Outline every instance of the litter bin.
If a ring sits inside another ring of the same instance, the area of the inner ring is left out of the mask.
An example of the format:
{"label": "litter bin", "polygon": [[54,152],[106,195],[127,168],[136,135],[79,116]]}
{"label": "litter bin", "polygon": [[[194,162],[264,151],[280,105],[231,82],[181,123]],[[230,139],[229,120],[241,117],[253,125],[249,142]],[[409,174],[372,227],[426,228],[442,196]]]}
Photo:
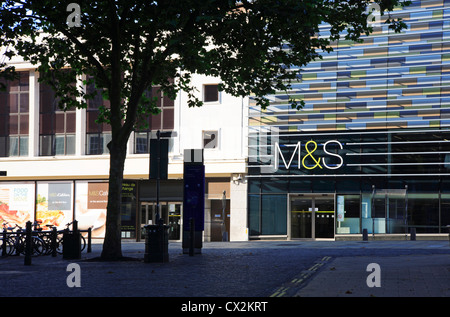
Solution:
{"label": "litter bin", "polygon": [[63,239],[62,243],[63,249],[63,259],[80,259],[81,257],[81,239],[80,234],[78,231],[76,234],[73,232],[68,231],[63,233]]}
{"label": "litter bin", "polygon": [[162,220],[159,224],[155,225],[148,225],[144,227],[146,230],[145,251],[144,256],[144,262],[148,263],[153,262],[169,262],[168,245],[169,230],[170,226],[166,225],[163,225]]}

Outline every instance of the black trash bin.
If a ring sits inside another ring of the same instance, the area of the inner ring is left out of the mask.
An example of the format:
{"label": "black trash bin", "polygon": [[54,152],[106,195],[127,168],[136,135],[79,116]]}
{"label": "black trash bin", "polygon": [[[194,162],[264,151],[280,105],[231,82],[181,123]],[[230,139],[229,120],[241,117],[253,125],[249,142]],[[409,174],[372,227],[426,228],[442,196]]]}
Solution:
{"label": "black trash bin", "polygon": [[144,258],[144,262],[148,263],[155,262],[169,262],[168,245],[169,230],[170,226],[165,225],[161,222],[156,225],[149,225],[145,226],[146,232],[145,249]]}
{"label": "black trash bin", "polygon": [[76,233],[68,231],[63,233],[63,239],[62,243],[63,249],[63,259],[80,259],[81,257],[81,237],[79,232]]}

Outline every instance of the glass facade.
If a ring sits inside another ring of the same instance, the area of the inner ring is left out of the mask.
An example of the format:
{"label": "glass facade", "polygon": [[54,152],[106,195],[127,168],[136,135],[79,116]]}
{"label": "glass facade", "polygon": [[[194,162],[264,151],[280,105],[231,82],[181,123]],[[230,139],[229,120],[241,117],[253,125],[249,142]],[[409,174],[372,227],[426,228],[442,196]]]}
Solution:
{"label": "glass facade", "polygon": [[109,124],[105,123],[97,123],[96,121],[99,116],[100,111],[100,107],[104,107],[109,110],[110,104],[110,100],[104,100],[101,91],[95,87],[95,83],[92,83],[87,86],[87,91],[89,94],[96,92],[96,95],[94,99],[89,99],[86,111],[86,154],[93,155],[110,154],[107,145],[111,140],[111,128]]}
{"label": "glass facade", "polygon": [[0,157],[5,157],[28,156],[29,126],[29,71],[18,72],[18,78],[12,81],[3,81],[6,87],[6,91],[0,91]]}
{"label": "glass facade", "polygon": [[39,96],[40,100],[39,105],[39,154],[42,156],[69,155],[75,155],[75,143],[76,115],[75,109],[71,109],[64,111],[58,108],[55,93],[51,87],[43,83],[40,83],[40,91]]}
{"label": "glass facade", "polygon": [[[160,110],[159,114],[150,114],[143,119],[143,122],[140,122],[141,127],[135,130],[135,143],[134,154],[142,154],[149,153],[150,149],[150,140],[152,137],[152,132],[155,134],[157,130],[164,131],[172,131],[174,128],[174,100],[171,99],[162,92],[159,87],[152,87],[151,91],[146,92],[148,98],[156,98],[156,107]],[[153,135],[154,139],[156,135]]]}
{"label": "glass facade", "polygon": [[[334,228],[329,230],[334,237],[343,234],[360,234],[364,228],[375,234],[406,234],[413,226],[418,233],[447,233],[446,225],[450,224],[449,203],[450,145],[450,12],[450,0],[414,1],[404,9],[398,8],[391,13],[394,18],[402,17],[408,28],[400,33],[395,33],[383,24],[374,26],[374,32],[360,43],[341,40],[333,44],[333,52],[323,54],[322,60],[312,62],[305,66],[290,91],[267,96],[271,103],[264,111],[251,102],[249,106],[249,162],[248,166],[249,198],[248,203],[250,236],[282,235],[293,238],[306,234],[319,238],[320,224],[333,216]],[[333,214],[316,206],[317,196],[334,194]],[[300,110],[290,108],[289,98],[305,101],[305,107]],[[312,220],[300,234],[297,230],[306,223],[308,214]],[[321,27],[320,36],[327,36],[327,25]]]}

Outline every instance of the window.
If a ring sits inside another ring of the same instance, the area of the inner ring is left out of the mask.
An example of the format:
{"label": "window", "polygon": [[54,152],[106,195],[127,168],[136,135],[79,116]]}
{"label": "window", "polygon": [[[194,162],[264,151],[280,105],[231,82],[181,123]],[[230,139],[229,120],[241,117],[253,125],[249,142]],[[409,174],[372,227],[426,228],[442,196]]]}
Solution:
{"label": "window", "polygon": [[42,156],[69,155],[75,155],[75,140],[76,114],[75,110],[69,110],[63,111],[58,108],[58,100],[52,88],[44,83],[40,83],[40,100],[39,141],[39,154]]}
{"label": "window", "polygon": [[219,144],[219,135],[218,131],[203,131],[203,148],[206,149],[217,149]]}
{"label": "window", "polygon": [[142,127],[136,130],[134,134],[135,138],[135,144],[134,153],[141,154],[149,153],[149,149],[151,134],[152,130],[155,134],[157,130],[164,131],[170,131],[174,129],[174,101],[168,97],[161,91],[159,87],[152,87],[151,91],[146,92],[148,98],[157,97],[156,105],[160,110],[160,114],[151,114],[144,118],[141,123]]}
{"label": "window", "polygon": [[95,121],[99,115],[99,109],[102,105],[106,108],[110,108],[110,104],[109,100],[104,100],[100,90],[96,88],[94,83],[92,83],[87,86],[88,93],[93,93],[91,92],[98,91],[94,99],[89,99],[87,108],[86,113],[86,154],[91,155],[98,155],[110,153],[109,152],[107,145],[111,139],[111,128],[109,124],[104,123],[100,124]]}
{"label": "window", "polygon": [[0,157],[17,156],[28,156],[29,124],[29,72],[18,72],[19,78],[12,81],[4,82],[6,86],[6,91],[0,91]]}
{"label": "window", "polygon": [[219,101],[219,97],[218,84],[208,84],[203,86],[203,101],[206,102],[217,102]]}

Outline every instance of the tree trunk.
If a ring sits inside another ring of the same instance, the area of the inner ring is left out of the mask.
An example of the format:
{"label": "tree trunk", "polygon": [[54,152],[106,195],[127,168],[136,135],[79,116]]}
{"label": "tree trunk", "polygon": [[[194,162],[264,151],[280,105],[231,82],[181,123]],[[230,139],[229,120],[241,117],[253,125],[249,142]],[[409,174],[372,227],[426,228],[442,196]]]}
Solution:
{"label": "tree trunk", "polygon": [[122,189],[124,165],[126,156],[126,142],[121,142],[116,140],[112,140],[108,147],[110,150],[110,162],[109,185],[105,236],[101,258],[110,261],[119,260],[122,258],[121,239],[121,205]]}

